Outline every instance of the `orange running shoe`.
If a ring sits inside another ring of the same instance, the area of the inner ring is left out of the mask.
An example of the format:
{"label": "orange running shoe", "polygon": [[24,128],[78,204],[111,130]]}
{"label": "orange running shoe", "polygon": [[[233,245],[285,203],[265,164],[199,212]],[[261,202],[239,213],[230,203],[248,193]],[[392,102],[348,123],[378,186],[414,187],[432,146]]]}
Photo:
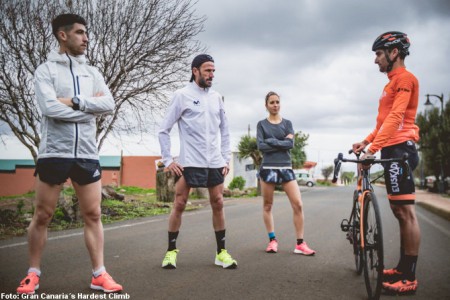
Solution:
{"label": "orange running shoe", "polygon": [[275,239],[271,241],[270,241],[266,249],[266,252],[269,253],[277,253],[278,245],[278,243],[276,239]]}
{"label": "orange running shoe", "polygon": [[17,289],[17,293],[20,294],[35,294],[35,292],[39,287],[39,277],[36,273],[32,272],[29,272],[25,278],[20,282],[20,286]]}
{"label": "orange running shoe", "polygon": [[399,280],[393,283],[383,282],[383,288],[388,292],[393,294],[402,295],[406,295],[413,294],[417,291],[418,284],[417,280],[411,281],[404,279],[403,280]]}
{"label": "orange running shoe", "polygon": [[97,277],[92,276],[92,279],[90,287],[95,290],[101,290],[107,293],[118,292],[122,291],[123,287],[119,284],[115,282],[113,278],[105,271],[100,275]]}
{"label": "orange running shoe", "polygon": [[384,269],[383,272],[383,282],[395,282],[401,279],[401,277],[403,274],[403,273],[398,271],[396,268],[391,268],[393,269]]}

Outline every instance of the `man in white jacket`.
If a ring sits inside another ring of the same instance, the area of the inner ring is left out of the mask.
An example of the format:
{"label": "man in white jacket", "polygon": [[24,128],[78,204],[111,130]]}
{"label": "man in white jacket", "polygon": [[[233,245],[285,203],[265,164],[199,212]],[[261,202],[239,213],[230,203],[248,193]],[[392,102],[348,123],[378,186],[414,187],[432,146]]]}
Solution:
{"label": "man in white jacket", "polygon": [[59,50],[54,50],[50,53],[47,61],[35,70],[35,87],[36,99],[42,112],[41,129],[41,139],[35,173],[36,179],[36,203],[34,215],[28,229],[29,263],[28,273],[17,289],[18,294],[34,294],[39,287],[41,257],[47,237],[47,228],[53,216],[62,186],[66,180],[70,178],[77,196],[85,225],[84,230],[85,241],[91,260],[93,272],[90,288],[107,292],[117,292],[122,290],[122,286],[116,283],[105,270],[103,253],[104,243],[103,228],[101,220],[101,171],[96,143],[96,115],[111,112],[114,108],[114,100],[100,73],[94,68],[87,65],[84,54],[88,42],[85,19],[74,14],[63,14],[56,17],[52,22],[53,33],[59,42]]}
{"label": "man in white jacket", "polygon": [[[229,170],[229,161],[231,155],[229,137],[228,124],[221,95],[211,88],[215,70],[213,58],[205,53],[195,57],[192,63],[192,76],[189,84],[174,93],[172,100],[160,128],[159,137],[163,162],[169,171],[177,177],[174,204],[169,218],[168,239],[168,248],[161,267],[168,269],[176,268],[177,255],[179,251],[176,246],[176,241],[191,187],[204,187],[208,188],[213,217],[213,226],[215,233],[217,245],[217,252],[215,256],[215,264],[228,269],[237,268],[237,263],[225,249],[225,220],[223,208],[223,181]],[[171,155],[170,131],[176,122],[178,125],[181,148],[177,162]]]}

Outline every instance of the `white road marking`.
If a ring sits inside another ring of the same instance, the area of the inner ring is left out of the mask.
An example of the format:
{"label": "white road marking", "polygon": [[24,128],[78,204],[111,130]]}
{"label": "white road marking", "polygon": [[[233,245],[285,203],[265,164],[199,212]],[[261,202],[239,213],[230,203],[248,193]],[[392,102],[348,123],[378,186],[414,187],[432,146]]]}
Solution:
{"label": "white road marking", "polygon": [[[168,215],[164,218],[156,219],[152,219],[140,222],[133,223],[114,226],[109,226],[105,228],[104,229],[105,232],[108,231],[126,228],[142,225],[156,222],[165,221],[167,220],[168,216]],[[55,240],[64,239],[77,236],[81,236],[85,233],[81,231],[79,232],[51,237],[48,238],[47,241],[51,241]],[[0,246],[0,249],[10,248],[27,245],[29,243],[26,241],[24,242],[16,243]],[[208,210],[202,210],[200,211],[187,213],[183,216],[185,217],[195,215],[206,212],[211,212]]]}

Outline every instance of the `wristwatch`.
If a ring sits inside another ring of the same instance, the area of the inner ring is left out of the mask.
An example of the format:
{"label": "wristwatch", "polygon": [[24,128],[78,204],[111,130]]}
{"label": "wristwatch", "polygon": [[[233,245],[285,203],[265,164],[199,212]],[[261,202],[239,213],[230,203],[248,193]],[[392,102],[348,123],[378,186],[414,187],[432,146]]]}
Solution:
{"label": "wristwatch", "polygon": [[76,97],[74,97],[71,99],[72,105],[73,110],[80,110],[80,100],[79,98],[75,96]]}

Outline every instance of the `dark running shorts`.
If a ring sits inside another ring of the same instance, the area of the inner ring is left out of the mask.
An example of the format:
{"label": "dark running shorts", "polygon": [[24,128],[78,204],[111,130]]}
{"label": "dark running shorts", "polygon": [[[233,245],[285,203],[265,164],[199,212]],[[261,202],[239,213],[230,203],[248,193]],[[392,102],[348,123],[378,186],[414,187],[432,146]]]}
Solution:
{"label": "dark running shorts", "polygon": [[193,187],[205,187],[207,188],[216,186],[220,184],[223,184],[224,180],[224,175],[222,174],[223,168],[206,168],[188,167],[184,167],[183,174],[185,180],[188,186]]}
{"label": "dark running shorts", "polygon": [[287,168],[285,169],[269,169],[261,168],[259,173],[259,177],[265,182],[268,183],[272,183],[279,184],[295,180],[295,175],[292,169]]}
{"label": "dark running shorts", "polygon": [[56,184],[58,185],[64,183],[69,178],[73,181],[81,185],[89,184],[97,181],[101,179],[101,168],[98,160],[84,159],[49,158],[45,158],[43,159],[38,159],[34,175],[35,176],[39,175],[39,179],[44,182],[51,184]]}
{"label": "dark running shorts", "polygon": [[402,168],[401,163],[393,162],[395,163],[387,163],[383,164],[385,172],[384,174],[388,198],[391,204],[401,205],[408,204],[415,204],[415,188],[413,176],[413,170],[418,166],[419,158],[414,141],[408,141],[406,142],[386,147],[381,150],[381,159],[398,158],[402,157],[404,153],[408,153],[409,174],[407,176],[403,176],[403,172],[407,171]]}

